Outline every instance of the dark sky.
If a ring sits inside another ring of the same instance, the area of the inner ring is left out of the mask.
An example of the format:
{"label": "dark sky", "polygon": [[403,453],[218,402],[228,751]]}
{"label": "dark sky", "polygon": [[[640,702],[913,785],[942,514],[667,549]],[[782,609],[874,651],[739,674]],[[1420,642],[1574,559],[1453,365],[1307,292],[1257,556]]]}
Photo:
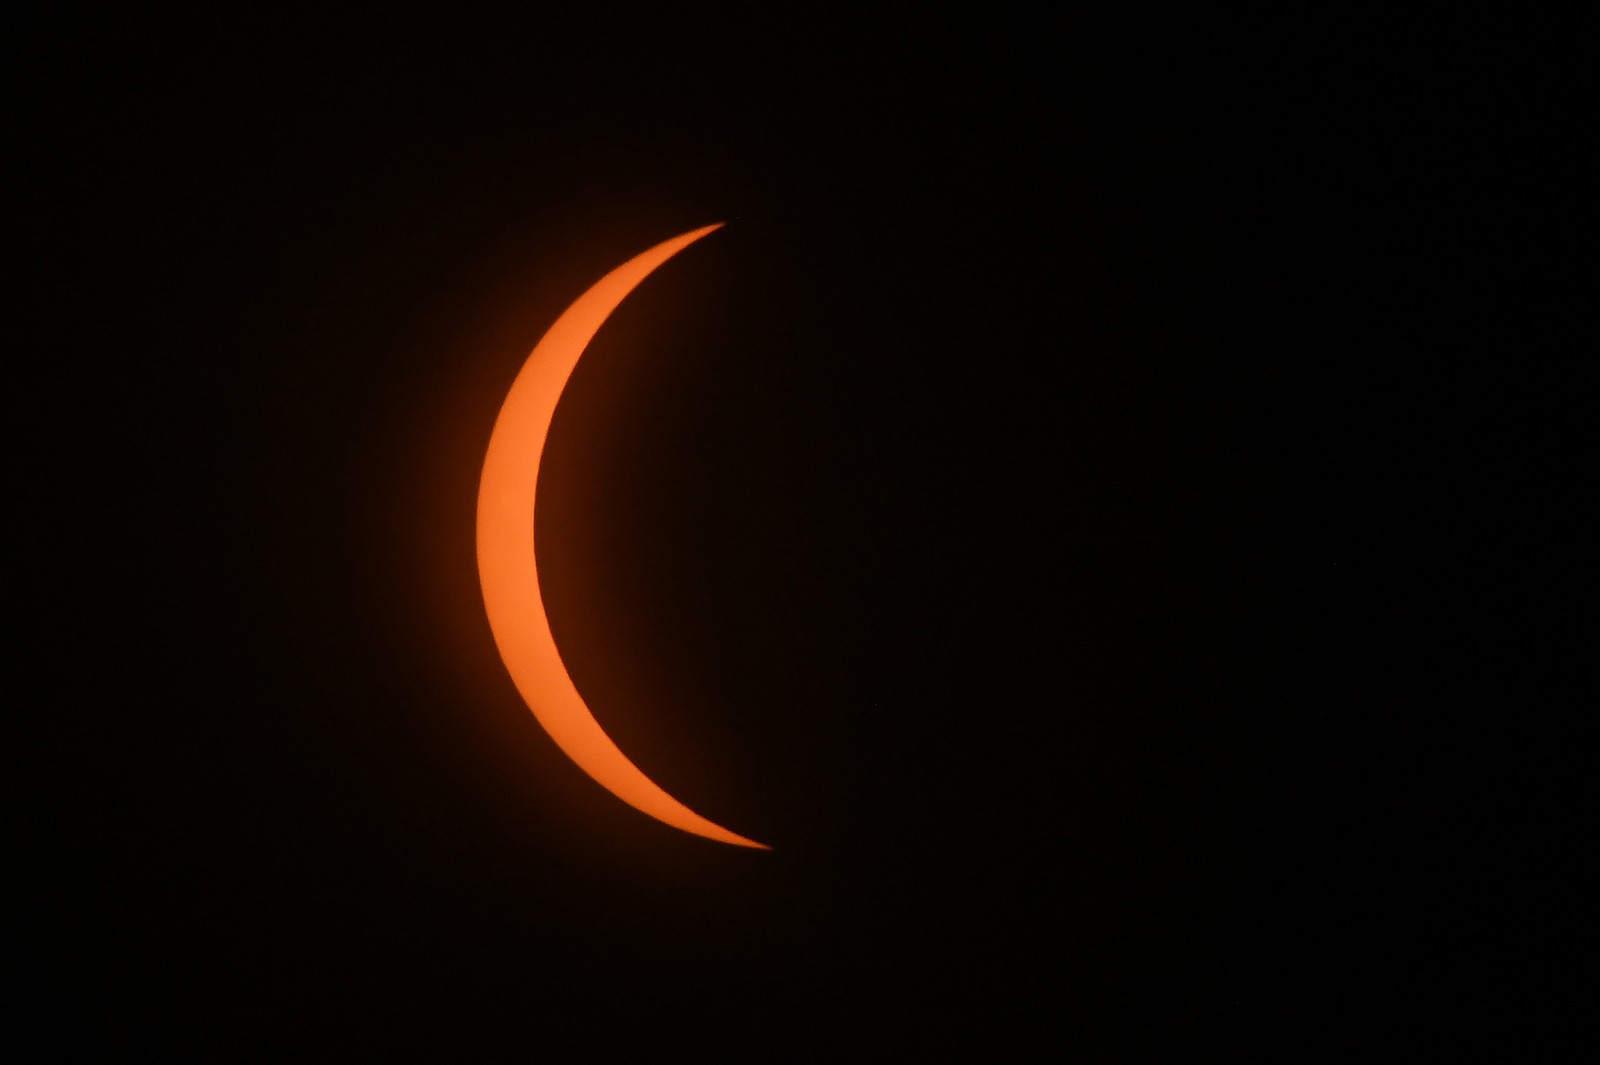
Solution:
{"label": "dark sky", "polygon": [[[553,15],[528,4],[518,16],[62,16],[15,43],[17,211],[24,262],[18,456],[34,534],[19,573],[48,690],[19,718],[45,740],[49,781],[37,793],[40,964],[28,979],[58,1021],[49,1038],[223,1060],[919,1060],[942,1046],[1001,1060],[1040,1040],[1065,1060],[1139,1060],[1155,1047],[1295,1046],[1316,1036],[1317,993],[1285,974],[1332,939],[1290,797],[1353,739],[1340,708],[1384,688],[1346,650],[1381,653],[1448,581],[1436,552],[1411,592],[1377,610],[1369,565],[1479,407],[1407,405],[1437,394],[1532,402],[1489,361],[1457,358],[1437,377],[1427,323],[1477,336],[1466,295],[1488,289],[1461,258],[1514,228],[1453,182],[1492,155],[1462,129],[1513,122],[1488,66],[1423,34],[1378,50],[1358,25],[1103,25],[890,17]],[[579,689],[628,756],[697,812],[776,847],[754,854],[698,840],[640,816],[580,774],[541,732],[500,667],[478,599],[471,537],[476,480],[493,414],[527,351],[566,304],[611,267],[662,239],[715,220],[728,226],[667,264],[616,313],[586,354],[557,413],[541,479],[539,556],[553,628]],[[1383,452],[1381,487],[1348,469]]]}

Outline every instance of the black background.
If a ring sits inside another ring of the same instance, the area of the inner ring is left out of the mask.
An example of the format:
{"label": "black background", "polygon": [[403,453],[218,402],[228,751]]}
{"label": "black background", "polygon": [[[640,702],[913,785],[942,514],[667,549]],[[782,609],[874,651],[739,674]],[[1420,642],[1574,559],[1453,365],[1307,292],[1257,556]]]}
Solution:
{"label": "black background", "polygon": [[[1403,979],[1332,945],[1388,905],[1393,892],[1327,894],[1378,846],[1316,815],[1398,799],[1393,817],[1428,820],[1428,797],[1384,793],[1363,715],[1426,697],[1411,667],[1436,659],[1472,671],[1465,643],[1415,635],[1423,615],[1494,616],[1492,596],[1461,590],[1452,460],[1468,445],[1488,481],[1518,463],[1494,427],[1555,389],[1556,375],[1497,359],[1491,337],[1511,301],[1559,308],[1576,291],[1493,249],[1564,239],[1544,215],[1502,209],[1553,128],[1506,92],[1526,54],[1492,34],[1313,22],[1235,26],[878,16],[424,15],[386,10],[366,16],[65,16],[18,38],[15,206],[23,252],[17,438],[30,540],[17,574],[47,689],[18,713],[50,754],[34,799],[39,901],[28,913],[46,1044],[145,1045],[222,1060],[820,1060],[1056,1052],[1139,1060],[1158,1046],[1299,1056],[1356,1016],[1324,989],[1361,975],[1362,1016],[1391,1012]],[[659,826],[585,779],[538,729],[500,667],[478,599],[471,533],[477,473],[494,413],[525,354],[567,302],[632,253],[713,220],[728,226],[671,261],[619,309],[583,358],[557,413],[541,482],[539,555],[552,624],[577,685],[621,748],[675,797],[774,851],[736,851]],[[1427,756],[1391,734],[1395,763]]]}

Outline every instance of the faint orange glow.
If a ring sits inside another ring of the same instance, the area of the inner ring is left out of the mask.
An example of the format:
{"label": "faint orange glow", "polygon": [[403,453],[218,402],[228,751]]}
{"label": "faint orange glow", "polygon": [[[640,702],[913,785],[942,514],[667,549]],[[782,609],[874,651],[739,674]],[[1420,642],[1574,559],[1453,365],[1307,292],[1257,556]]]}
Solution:
{"label": "faint orange glow", "polygon": [[604,732],[576,690],[560,658],[543,605],[535,560],[534,513],[539,466],[552,417],[568,378],[591,339],[610,314],[643,279],[680,250],[720,227],[720,223],[691,231],[646,250],[609,273],[569,306],[535,347],[509,390],[491,435],[480,484],[477,525],[477,555],[484,602],[496,644],[515,685],[541,725],[568,756],[601,785],[630,805],[676,828],[714,840],[753,848],[770,849],[732,832],[699,815],[669,795],[629,761]]}

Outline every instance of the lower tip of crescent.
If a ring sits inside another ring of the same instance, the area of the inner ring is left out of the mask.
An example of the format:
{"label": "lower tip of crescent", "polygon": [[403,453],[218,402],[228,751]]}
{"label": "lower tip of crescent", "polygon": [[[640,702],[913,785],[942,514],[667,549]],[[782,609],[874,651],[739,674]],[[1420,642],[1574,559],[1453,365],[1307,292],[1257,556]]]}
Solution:
{"label": "lower tip of crescent", "polygon": [[766,851],[774,849],[769,845],[743,837],[731,832],[724,834],[706,836],[717,841],[745,848]]}

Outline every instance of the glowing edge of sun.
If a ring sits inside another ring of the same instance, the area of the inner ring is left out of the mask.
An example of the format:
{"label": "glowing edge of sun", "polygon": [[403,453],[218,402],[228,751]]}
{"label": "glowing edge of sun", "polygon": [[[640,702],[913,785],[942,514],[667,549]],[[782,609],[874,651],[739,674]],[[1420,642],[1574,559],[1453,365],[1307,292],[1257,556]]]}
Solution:
{"label": "glowing edge of sun", "polygon": [[720,222],[677,236],[637,255],[602,278],[565,310],[533,349],[507,394],[494,426],[483,465],[477,513],[477,555],[484,602],[494,639],[516,687],[543,729],[580,768],[618,798],[668,825],[713,840],[750,848],[771,849],[717,825],[676,800],[639,770],[607,736],[577,691],[559,655],[544,608],[536,566],[534,511],[539,468],[551,421],[566,382],[591,339],[621,301],[654,270],[683,248],[720,227]]}

